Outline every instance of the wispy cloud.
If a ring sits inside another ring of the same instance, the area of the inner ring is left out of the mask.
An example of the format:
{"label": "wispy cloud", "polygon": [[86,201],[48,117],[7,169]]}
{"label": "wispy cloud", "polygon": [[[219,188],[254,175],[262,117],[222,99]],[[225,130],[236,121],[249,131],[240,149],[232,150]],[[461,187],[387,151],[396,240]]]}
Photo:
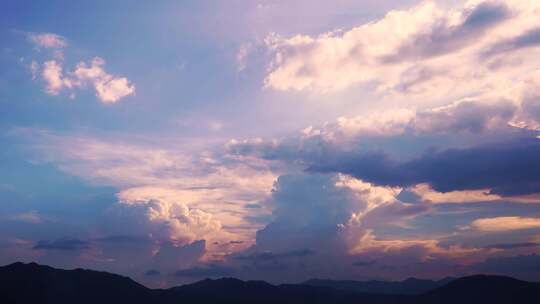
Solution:
{"label": "wispy cloud", "polygon": [[509,231],[513,230],[536,229],[540,229],[540,218],[531,218],[523,217],[509,216],[507,217],[483,218],[474,220],[471,224],[472,227],[483,231],[492,232]]}
{"label": "wispy cloud", "polygon": [[63,37],[57,34],[51,33],[28,33],[28,39],[34,44],[38,47],[46,48],[59,49],[64,48],[68,46],[67,40]]}

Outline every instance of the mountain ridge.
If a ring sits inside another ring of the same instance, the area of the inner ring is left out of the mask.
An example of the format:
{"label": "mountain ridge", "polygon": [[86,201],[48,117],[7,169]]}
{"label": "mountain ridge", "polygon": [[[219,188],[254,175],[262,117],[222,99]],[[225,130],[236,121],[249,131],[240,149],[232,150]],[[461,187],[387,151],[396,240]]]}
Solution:
{"label": "mountain ridge", "polygon": [[[528,303],[540,296],[540,283],[527,282],[503,276],[477,275],[453,279],[443,285],[419,294],[407,294],[362,292],[327,286],[313,286],[315,279],[305,281],[309,284],[287,284],[273,285],[264,281],[244,281],[234,278],[208,279],[189,284],[163,289],[150,289],[127,277],[106,272],[82,269],[64,270],[34,263],[25,264],[18,262],[0,268],[0,301],[7,304],[18,303],[116,303],[130,302],[130,304],[147,303],[225,303],[326,303],[345,304],[352,303],[389,304],[457,303]],[[434,281],[415,279],[409,279],[399,282],[369,281],[337,281],[333,282],[377,283],[402,284],[434,282],[440,282],[445,280]],[[328,283],[329,280],[318,280]]]}

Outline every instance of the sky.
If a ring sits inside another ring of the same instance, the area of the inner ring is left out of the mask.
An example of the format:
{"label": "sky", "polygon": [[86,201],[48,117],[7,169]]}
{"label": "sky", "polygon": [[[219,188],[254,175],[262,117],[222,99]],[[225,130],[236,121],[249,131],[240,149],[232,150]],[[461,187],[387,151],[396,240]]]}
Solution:
{"label": "sky", "polygon": [[501,274],[540,282],[540,3],[527,0],[416,1],[290,0],[172,1],[84,1],[1,1],[0,7],[0,264],[32,261],[63,268],[89,268],[123,274],[151,287],[167,287],[209,278],[234,277],[281,283],[299,282],[312,278],[401,280],[411,277],[435,279],[479,273]]}

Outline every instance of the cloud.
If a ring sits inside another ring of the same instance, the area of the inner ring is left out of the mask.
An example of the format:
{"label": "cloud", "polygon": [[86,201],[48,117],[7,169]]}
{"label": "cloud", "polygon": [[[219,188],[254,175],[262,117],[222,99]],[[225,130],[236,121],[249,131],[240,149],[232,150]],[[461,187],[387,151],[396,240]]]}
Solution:
{"label": "cloud", "polygon": [[373,233],[373,231],[368,229],[365,233],[351,236],[356,239],[355,245],[351,250],[352,253],[363,256],[372,257],[380,256],[382,252],[388,258],[399,256],[408,263],[415,261],[422,262],[434,260],[459,259],[482,252],[483,249],[462,247],[458,245],[454,245],[447,247],[442,246],[438,240],[434,239],[378,239]]}
{"label": "cloud", "polygon": [[307,249],[301,249],[299,250],[295,250],[293,251],[276,253],[270,252],[256,252],[249,255],[243,255],[235,256],[234,259],[239,260],[245,261],[260,262],[275,261],[277,260],[298,257],[303,257],[310,256],[316,254],[313,250]]}
{"label": "cloud", "polygon": [[[342,91],[352,87],[364,87],[371,91],[375,90],[381,99],[397,96],[417,96],[429,99],[468,95],[472,92],[485,92],[524,76],[531,67],[540,68],[532,53],[537,54],[535,29],[538,25],[538,5],[525,1],[468,1],[449,10],[431,1],[425,2],[406,10],[392,10],[382,18],[347,29],[339,29],[314,36],[297,34],[287,38],[274,34],[267,37],[266,44],[271,56],[267,74],[264,83],[265,87],[282,91],[309,91],[316,94]],[[483,54],[507,53],[511,55],[522,47],[530,47],[530,56],[498,58],[494,61]],[[497,73],[492,72],[497,66]]]}
{"label": "cloud", "polygon": [[204,239],[211,235],[215,235],[221,230],[221,226],[220,222],[214,219],[212,215],[199,209],[190,208],[185,204],[181,202],[172,202],[161,199],[135,200],[126,197],[120,196],[120,202],[129,206],[133,210],[133,214],[140,213],[147,225],[145,230],[159,239],[170,239],[183,245],[194,241],[198,239]]}
{"label": "cloud", "polygon": [[6,219],[8,220],[21,222],[34,224],[38,224],[43,222],[44,220],[43,216],[41,215],[36,211],[28,211],[30,212],[26,212],[8,215],[2,216],[0,216],[0,219]]}
{"label": "cloud", "polygon": [[[279,161],[305,168],[312,172],[338,172],[352,175],[359,179],[379,185],[395,187],[410,187],[432,197],[428,200],[496,200],[503,197],[530,195],[535,193],[540,180],[536,172],[539,164],[534,156],[540,148],[536,135],[539,118],[538,101],[538,74],[534,73],[527,80],[505,93],[497,92],[472,99],[459,100],[448,105],[424,110],[396,110],[349,118],[343,117],[319,127],[308,126],[297,135],[267,141],[260,139],[239,141],[231,140],[226,147],[232,155],[249,155],[271,161]],[[420,190],[421,184],[425,184],[429,189]]]}
{"label": "cloud", "polygon": [[57,95],[61,92],[64,87],[71,87],[71,82],[63,78],[63,69],[61,63],[54,60],[50,61],[46,61],[43,65],[42,77],[46,83],[45,92],[51,95]]}
{"label": "cloud", "polygon": [[236,55],[237,66],[237,70],[240,72],[246,69],[247,65],[247,57],[249,56],[253,46],[251,43],[247,43],[240,45]]}
{"label": "cloud", "polygon": [[[271,222],[256,233],[256,243],[245,251],[232,255],[227,262],[242,269],[242,274],[254,276],[258,272],[265,273],[265,277],[278,281],[285,276],[292,280],[302,280],[314,275],[329,277],[350,277],[370,275],[381,275],[379,267],[401,266],[417,262],[435,261],[440,262],[465,259],[479,254],[483,249],[469,248],[457,245],[443,246],[438,239],[428,239],[424,236],[403,239],[398,236],[391,238],[376,237],[376,232],[391,227],[402,227],[427,210],[424,204],[413,205],[402,203],[395,198],[400,190],[386,187],[378,187],[346,175],[334,174],[299,174],[280,176],[275,184],[271,199],[266,203],[274,206]],[[372,261],[369,265],[374,267],[349,267],[359,260]]]}
{"label": "cloud", "polygon": [[275,139],[270,142],[262,139],[232,140],[225,146],[232,155],[250,155],[269,160],[282,160],[295,161],[301,163],[324,163],[342,153],[360,153],[364,151],[375,150],[379,147],[386,148],[395,146],[394,142],[398,141],[407,142],[411,141],[411,149],[416,152],[423,152],[418,149],[423,147],[433,147],[433,142],[437,144],[444,143],[440,138],[447,136],[471,137],[475,136],[477,140],[483,141],[496,137],[505,138],[513,128],[509,126],[519,111],[519,106],[500,97],[493,100],[460,100],[444,106],[420,110],[401,108],[351,117],[340,117],[334,122],[328,122],[319,127],[313,126],[306,127],[297,135],[292,135],[283,139]]}
{"label": "cloud", "polygon": [[124,77],[116,77],[106,72],[103,67],[105,65],[105,61],[99,57],[95,57],[88,66],[85,62],[80,62],[75,68],[72,74],[78,86],[84,86],[88,83],[92,84],[96,91],[98,98],[104,103],[114,103],[127,96],[134,94],[135,90],[135,86],[129,83],[128,79]]}
{"label": "cloud", "polygon": [[153,257],[152,265],[157,269],[164,272],[179,268],[180,267],[185,267],[196,263],[205,255],[205,240],[198,240],[191,243],[183,245],[167,241],[161,242],[160,245],[159,250]]}
{"label": "cloud", "polygon": [[540,243],[526,242],[524,243],[506,243],[494,244],[487,246],[487,248],[504,249],[504,250],[511,249],[526,248],[539,247],[540,245]]}
{"label": "cloud", "polygon": [[[146,235],[150,233],[154,239],[162,241],[171,241],[178,245],[183,245],[200,240],[206,240],[206,256],[218,258],[246,248],[253,244],[255,232],[266,224],[268,220],[253,222],[249,220],[249,216],[264,218],[271,212],[268,206],[258,203],[268,197],[276,176],[263,162],[231,159],[207,151],[196,150],[197,142],[189,141],[193,150],[185,150],[186,145],[159,144],[126,138],[122,139],[108,140],[85,136],[68,136],[45,132],[31,132],[21,136],[29,136],[37,152],[35,161],[55,164],[65,173],[79,177],[95,185],[112,186],[119,189],[117,195],[118,203],[111,207],[110,213],[118,223],[114,228],[116,234],[129,235]],[[256,202],[259,208],[248,208]],[[243,243],[230,243],[231,240]]]}
{"label": "cloud", "polygon": [[536,229],[540,228],[540,218],[533,218],[521,217],[510,216],[506,217],[484,218],[474,220],[471,224],[471,227],[482,231],[491,232],[499,232],[515,230]]}
{"label": "cloud", "polygon": [[356,267],[367,267],[372,266],[377,264],[377,262],[375,261],[365,261],[361,260],[359,261],[355,261],[352,265]]}
{"label": "cloud", "polygon": [[74,239],[64,238],[66,239],[60,239],[51,241],[43,240],[38,242],[32,249],[39,250],[51,250],[72,251],[76,251],[90,248],[89,247],[89,243],[85,241]]}
{"label": "cloud", "polygon": [[52,33],[29,33],[28,36],[29,41],[39,47],[46,48],[60,49],[68,46],[67,40],[63,37],[59,35]]}
{"label": "cloud", "polygon": [[48,61],[44,63],[42,75],[47,85],[44,91],[51,95],[58,95],[64,89],[83,88],[88,85],[92,85],[96,91],[97,97],[104,103],[114,103],[127,96],[134,94],[135,90],[135,86],[130,84],[126,77],[117,77],[107,73],[104,69],[105,61],[101,58],[95,57],[88,66],[85,62],[80,62],[73,71],[64,75],[62,64],[54,60]]}
{"label": "cloud", "polygon": [[340,172],[352,175],[363,180],[380,185],[408,187],[427,182],[435,190],[442,192],[461,190],[490,189],[490,193],[509,196],[536,193],[540,182],[540,177],[537,173],[540,166],[536,156],[540,151],[540,143],[536,139],[522,142],[516,143],[499,143],[464,149],[452,149],[440,151],[428,151],[418,158],[404,162],[397,162],[390,159],[386,154],[377,152],[351,155],[343,154],[333,163],[311,165],[309,170],[317,172]]}
{"label": "cloud", "polygon": [[490,189],[466,190],[443,192],[434,191],[429,184],[418,184],[413,187],[411,187],[399,194],[404,196],[404,199],[411,197],[411,203],[415,203],[419,201],[423,201],[431,203],[455,203],[478,202],[498,201],[502,199],[501,196],[490,193]]}
{"label": "cloud", "polygon": [[146,272],[145,273],[146,276],[158,276],[162,274],[157,270],[153,269],[152,269],[150,270],[149,270]]}
{"label": "cloud", "polygon": [[[100,57],[94,57],[90,63],[80,61],[73,70],[64,72],[63,61],[63,49],[68,46],[66,39],[56,34],[50,33],[46,33],[36,34],[32,33],[28,35],[29,41],[40,47],[54,49],[53,60],[48,60],[43,63],[42,77],[46,84],[45,93],[52,95],[58,95],[62,90],[67,89],[71,90],[71,96],[75,96],[73,90],[76,88],[83,88],[90,85],[95,89],[96,95],[102,103],[114,103],[125,97],[135,93],[135,86],[125,77],[112,75],[104,70],[105,60]],[[33,59],[31,67],[32,79],[35,79],[40,65]]]}
{"label": "cloud", "polygon": [[540,45],[540,27],[538,27],[527,31],[515,37],[502,41],[496,43],[490,46],[482,53],[482,57],[487,58],[498,55],[526,48],[531,48]]}
{"label": "cloud", "polygon": [[474,42],[480,38],[492,27],[504,21],[510,17],[511,13],[509,9],[504,3],[492,2],[486,1],[475,6],[465,8],[460,14],[459,21],[455,22],[450,16],[439,17],[426,32],[420,30],[410,41],[406,41],[394,54],[384,56],[382,61],[389,62],[416,59],[425,59],[456,51]]}
{"label": "cloud", "polygon": [[39,70],[39,64],[34,60],[33,59],[29,67],[32,76],[32,80],[36,80]]}

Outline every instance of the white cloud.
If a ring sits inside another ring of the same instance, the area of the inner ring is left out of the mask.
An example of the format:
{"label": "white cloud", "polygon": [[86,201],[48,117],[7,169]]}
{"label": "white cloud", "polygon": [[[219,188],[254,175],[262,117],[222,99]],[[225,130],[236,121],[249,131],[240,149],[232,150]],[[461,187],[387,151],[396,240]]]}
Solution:
{"label": "white cloud", "polygon": [[51,95],[58,95],[64,89],[83,88],[88,85],[92,85],[96,91],[97,97],[104,103],[114,103],[127,96],[134,94],[135,90],[135,86],[129,83],[128,78],[114,76],[106,72],[104,68],[105,62],[101,57],[95,57],[89,65],[84,62],[79,63],[72,72],[64,73],[62,64],[58,61],[54,60],[46,61],[44,64],[42,75],[47,85],[44,91]]}
{"label": "white cloud", "polygon": [[43,66],[42,77],[46,83],[45,92],[51,95],[57,95],[61,92],[63,88],[71,86],[69,79],[64,79],[63,74],[63,69],[61,63],[54,60],[50,60],[45,62]]}
{"label": "white cloud", "polygon": [[[276,177],[262,162],[237,161],[217,158],[209,152],[199,150],[185,151],[186,146],[165,148],[161,145],[128,142],[117,139],[113,141],[102,140],[91,137],[62,136],[46,132],[40,133],[32,133],[28,135],[33,138],[36,150],[40,153],[36,160],[54,163],[63,171],[82,178],[95,184],[115,186],[120,189],[117,195],[121,206],[138,211],[134,213],[148,225],[148,230],[163,238],[185,243],[199,239],[208,239],[206,247],[209,255],[226,255],[232,250],[238,251],[252,244],[255,232],[263,226],[265,222],[250,222],[248,217],[266,215],[270,212],[264,207],[253,209],[245,206],[263,200],[268,196]],[[241,245],[230,246],[226,245],[230,241],[244,241]],[[193,148],[197,144],[190,140],[190,144]]]}
{"label": "white cloud", "polygon": [[[46,83],[45,92],[51,95],[57,95],[64,89],[84,88],[89,85],[93,86],[100,101],[104,103],[114,103],[125,97],[135,93],[135,86],[125,77],[112,75],[105,71],[105,60],[97,56],[88,64],[82,61],[77,64],[73,71],[64,71],[63,64],[64,53],[63,49],[68,46],[66,39],[54,33],[32,33],[28,35],[29,41],[33,43],[38,47],[44,48],[53,49],[52,57],[56,59],[45,61],[43,65],[42,77]],[[39,69],[39,65],[34,59],[30,67],[32,74],[34,80]],[[69,95],[72,100],[75,94],[72,90]]]}
{"label": "white cloud", "polygon": [[427,184],[418,184],[411,188],[409,191],[418,195],[420,200],[429,202],[434,203],[453,203],[476,202],[482,202],[502,200],[499,195],[491,194],[489,193],[490,189],[476,190],[452,191],[444,193],[439,192],[434,190]]}
{"label": "white cloud", "polygon": [[200,209],[190,208],[184,203],[180,202],[174,202],[161,199],[133,199],[124,193],[120,193],[119,198],[120,202],[141,211],[140,215],[144,217],[142,221],[146,221],[147,225],[146,233],[159,240],[170,240],[182,246],[193,242],[197,240],[205,240],[210,241],[217,240],[221,240],[221,224],[210,214]]}
{"label": "white cloud", "polygon": [[237,68],[239,72],[244,70],[247,66],[247,57],[249,56],[253,46],[251,43],[245,43],[240,46],[237,52],[236,57],[237,64]]}
{"label": "white cloud", "polygon": [[430,0],[408,10],[391,11],[381,19],[346,30],[333,31],[316,36],[298,35],[286,38],[274,35],[267,38],[266,43],[272,54],[272,59],[264,86],[277,90],[305,90],[322,93],[344,90],[352,86],[363,85],[374,86],[383,98],[394,95],[419,96],[434,99],[462,96],[472,93],[510,86],[515,80],[519,81],[529,72],[538,69],[540,65],[536,59],[540,50],[539,45],[532,44],[515,48],[488,58],[481,58],[484,52],[501,41],[515,38],[539,26],[540,6],[529,1],[480,1],[474,0],[452,10],[445,10]]}
{"label": "white cloud", "polygon": [[59,49],[67,47],[68,44],[66,39],[59,35],[52,33],[30,33],[27,38],[38,47],[47,48]]}
{"label": "white cloud", "polygon": [[535,229],[540,228],[540,218],[529,218],[523,217],[510,216],[506,217],[485,218],[474,220],[471,224],[472,227],[479,230],[489,232],[501,232],[514,230]]}
{"label": "white cloud", "polygon": [[29,67],[32,76],[32,80],[36,80],[38,72],[39,72],[39,64],[34,60],[33,59]]}
{"label": "white cloud", "polygon": [[105,103],[114,103],[129,95],[134,94],[135,90],[135,86],[130,84],[127,78],[123,77],[116,77],[107,73],[104,69],[105,61],[99,57],[95,57],[89,66],[82,61],[78,64],[73,72],[75,78],[83,87],[86,83],[90,83],[94,86],[97,95],[100,100]]}
{"label": "white cloud", "polygon": [[27,223],[36,224],[42,223],[44,219],[43,218],[38,212],[34,211],[28,211],[30,212],[19,213],[17,214],[7,215],[0,217],[1,220],[1,218],[14,221],[18,221]]}
{"label": "white cloud", "polygon": [[351,253],[356,254],[379,254],[383,253],[387,255],[397,254],[402,255],[408,255],[409,259],[415,257],[420,261],[425,261],[440,258],[449,258],[453,259],[462,258],[479,252],[482,249],[472,248],[466,248],[455,245],[447,248],[441,247],[438,240],[430,239],[409,239],[397,239],[381,240],[376,238],[371,230],[367,230],[364,234],[355,235],[356,241],[356,246],[351,249]]}

